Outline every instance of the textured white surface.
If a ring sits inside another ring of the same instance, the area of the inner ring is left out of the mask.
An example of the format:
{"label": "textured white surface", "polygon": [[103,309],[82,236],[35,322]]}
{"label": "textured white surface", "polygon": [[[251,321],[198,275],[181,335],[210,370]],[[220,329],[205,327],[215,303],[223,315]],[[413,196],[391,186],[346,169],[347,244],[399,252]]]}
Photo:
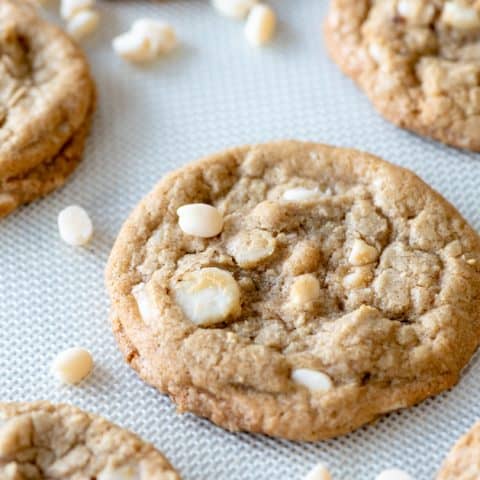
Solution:
{"label": "textured white surface", "polygon": [[[85,43],[98,81],[100,103],[85,159],[64,189],[0,221],[0,400],[63,400],[101,414],[137,432],[163,449],[187,480],[290,480],[301,479],[320,460],[329,465],[335,480],[372,480],[383,468],[400,467],[419,480],[431,480],[452,441],[480,416],[480,357],[469,366],[458,388],[410,410],[391,415],[346,437],[315,444],[301,444],[245,434],[230,435],[207,421],[189,415],[177,416],[171,401],[143,383],[125,364],[112,337],[107,317],[108,304],[103,284],[103,269],[116,234],[131,209],[164,173],[200,156],[232,145],[285,138],[296,138],[359,147],[411,168],[451,200],[477,229],[480,225],[480,156],[453,150],[394,128],[375,113],[366,98],[328,60],[320,34],[320,24],[328,6],[325,0],[272,1],[280,20],[277,38],[264,49],[252,49],[243,39],[243,24],[218,15],[206,0],[126,1],[98,2],[103,18],[98,32]],[[131,66],[113,54],[110,39],[129,28],[133,20],[140,17],[163,18],[176,28],[182,47],[150,67]],[[79,387],[59,387],[48,371],[55,354],[77,344],[89,349],[96,360],[95,372]],[[57,232],[56,217],[61,208],[77,202],[86,208],[97,227],[91,245],[76,250],[63,243]]]}

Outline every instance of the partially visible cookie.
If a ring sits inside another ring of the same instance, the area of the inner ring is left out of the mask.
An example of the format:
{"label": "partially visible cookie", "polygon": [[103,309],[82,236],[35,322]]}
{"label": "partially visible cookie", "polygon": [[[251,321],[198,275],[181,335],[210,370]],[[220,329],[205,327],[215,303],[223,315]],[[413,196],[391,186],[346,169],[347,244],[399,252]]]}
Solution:
{"label": "partially visible cookie", "polygon": [[59,29],[40,18],[35,7],[26,0],[3,0],[0,4],[0,216],[9,212],[19,205],[30,201],[49,192],[62,184],[80,160],[95,104],[95,88],[86,59],[79,47]]}
{"label": "partially visible cookie", "polygon": [[446,458],[437,476],[437,480],[478,480],[480,477],[480,422],[478,422],[463,436],[456,443]]}
{"label": "partially visible cookie", "polygon": [[106,274],[114,333],[126,360],[145,380],[171,396],[181,411],[191,411],[231,430],[245,430],[300,440],[316,440],[347,433],[387,412],[406,407],[453,386],[478,345],[480,337],[480,238],[452,206],[411,172],[358,151],[310,143],[288,141],[230,149],[195,162],[167,175],[131,214],[119,234],[109,260]]}
{"label": "partially visible cookie", "polygon": [[326,43],[331,56],[346,74],[353,78],[369,97],[378,111],[394,124],[454,146],[480,151],[480,3],[476,0],[332,0],[325,28]]}
{"label": "partially visible cookie", "polygon": [[56,405],[44,402],[0,404],[0,479],[5,480],[78,480],[86,479],[107,480],[180,480],[179,476],[161,453],[154,446],[143,441],[136,435],[97,416],[85,412],[73,406],[62,404]]}

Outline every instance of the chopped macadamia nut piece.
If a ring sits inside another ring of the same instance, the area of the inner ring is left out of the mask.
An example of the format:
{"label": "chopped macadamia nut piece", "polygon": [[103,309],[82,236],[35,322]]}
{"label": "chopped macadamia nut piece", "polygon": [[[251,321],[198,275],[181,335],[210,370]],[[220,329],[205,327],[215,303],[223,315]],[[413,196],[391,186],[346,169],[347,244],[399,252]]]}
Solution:
{"label": "chopped macadamia nut piece", "polygon": [[68,20],[74,17],[78,13],[83,10],[87,10],[92,8],[95,4],[95,0],[61,0],[60,11],[62,18]]}
{"label": "chopped macadamia nut piece", "polygon": [[139,480],[139,469],[137,465],[128,465],[124,466],[115,468],[108,468],[100,473],[97,478],[97,480]]}
{"label": "chopped macadamia nut piece", "polygon": [[254,267],[264,260],[272,255],[275,251],[276,241],[270,233],[266,231],[258,229],[253,229],[255,230],[241,232],[230,241],[227,248],[230,255],[232,255],[239,266],[243,268],[250,268]]}
{"label": "chopped macadamia nut piece", "polygon": [[422,0],[399,0],[397,8],[398,13],[403,17],[411,24],[420,26],[424,25],[428,25],[434,18],[435,10],[434,5],[426,3]]}
{"label": "chopped macadamia nut piece", "polygon": [[319,280],[312,274],[304,274],[295,279],[290,289],[290,299],[291,303],[297,306],[305,306],[310,302],[317,300],[319,298],[321,290]]}
{"label": "chopped macadamia nut piece", "polygon": [[368,244],[364,241],[360,239],[355,239],[353,243],[352,249],[349,258],[349,263],[355,266],[359,266],[371,263],[377,260],[379,254],[376,248]]}
{"label": "chopped macadamia nut piece", "polygon": [[441,20],[447,25],[457,29],[467,30],[480,28],[480,16],[476,9],[463,5],[456,1],[449,1],[444,4]]}
{"label": "chopped macadamia nut piece", "polygon": [[312,391],[317,392],[325,392],[331,390],[333,387],[333,383],[330,377],[324,373],[319,371],[309,369],[302,368],[298,369],[294,369],[292,372],[291,377],[294,382],[307,388]]}
{"label": "chopped macadamia nut piece", "polygon": [[383,471],[378,475],[377,476],[375,480],[413,480],[413,479],[410,475],[403,471],[399,469],[388,469]]}
{"label": "chopped macadamia nut piece", "polygon": [[343,279],[342,285],[343,283],[344,288],[348,289],[364,287],[372,278],[372,274],[368,268],[369,267],[357,267],[351,272],[346,275]]}
{"label": "chopped macadamia nut piece", "polygon": [[331,474],[330,473],[326,466],[320,463],[319,463],[308,473],[304,479],[305,480],[332,480]]}
{"label": "chopped macadamia nut piece", "polygon": [[233,18],[241,19],[246,17],[253,6],[258,3],[258,0],[212,0],[212,4],[217,11],[223,15]]}
{"label": "chopped macadamia nut piece", "polygon": [[177,214],[179,218],[179,225],[183,232],[189,235],[205,238],[210,238],[219,235],[223,228],[223,218],[220,212],[213,206],[199,203],[200,204],[191,204],[185,205],[177,209]]}
{"label": "chopped macadamia nut piece", "polygon": [[52,372],[61,382],[69,384],[77,384],[90,374],[93,368],[93,359],[90,352],[82,348],[74,347],[59,353],[52,363]]}
{"label": "chopped macadamia nut piece", "polygon": [[260,46],[269,42],[272,38],[275,32],[276,26],[276,15],[272,8],[263,4],[256,4],[250,11],[245,27],[245,37],[250,44],[254,46]]}
{"label": "chopped macadamia nut piece", "polygon": [[87,212],[82,208],[80,206],[72,205],[61,211],[58,216],[58,227],[61,238],[67,243],[74,246],[79,246],[87,244],[90,240],[93,234],[93,226],[90,218]]}
{"label": "chopped macadamia nut piece", "polygon": [[130,32],[127,32],[114,38],[112,42],[112,46],[117,55],[128,61],[135,62],[146,62],[151,61],[155,58],[150,49],[148,40],[145,36],[136,35]]}
{"label": "chopped macadamia nut piece", "polygon": [[148,19],[139,19],[134,22],[130,31],[135,35],[139,35],[148,39],[149,47],[154,56],[158,56],[169,52],[174,49],[177,44],[177,39],[175,31],[170,25],[163,21]]}
{"label": "chopped macadamia nut piece", "polygon": [[198,325],[206,326],[226,321],[230,317],[235,317],[239,315],[241,311],[240,300],[240,290],[236,281],[230,272],[214,267],[208,267],[186,274],[173,288],[176,302],[180,307],[187,318],[192,322]]}
{"label": "chopped macadamia nut piece", "polygon": [[79,40],[93,33],[97,28],[99,23],[100,17],[97,11],[91,10],[82,10],[74,15],[68,22],[66,27],[67,31],[74,39]]}
{"label": "chopped macadamia nut piece", "polygon": [[146,324],[151,324],[155,320],[157,312],[156,311],[155,304],[150,295],[146,284],[142,283],[135,286],[132,290],[132,294],[136,301],[140,315]]}
{"label": "chopped macadamia nut piece", "polygon": [[309,189],[302,187],[296,187],[298,188],[287,189],[283,194],[283,199],[289,201],[301,201],[308,200],[315,197],[319,194],[319,189]]}

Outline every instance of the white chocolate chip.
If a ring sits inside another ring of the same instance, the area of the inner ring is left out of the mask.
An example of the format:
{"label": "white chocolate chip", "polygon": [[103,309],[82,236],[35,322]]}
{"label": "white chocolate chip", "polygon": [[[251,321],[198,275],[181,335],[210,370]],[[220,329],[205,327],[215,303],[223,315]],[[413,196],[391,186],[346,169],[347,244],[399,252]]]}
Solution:
{"label": "white chocolate chip", "polygon": [[378,476],[377,474],[376,480],[413,480],[411,476],[405,472],[401,470],[397,469],[393,468],[395,469],[389,469],[382,471]]}
{"label": "white chocolate chip", "polygon": [[250,268],[256,266],[262,261],[269,257],[274,253],[276,245],[276,241],[270,233],[266,231],[258,229],[241,232],[230,241],[227,246],[228,253],[233,256],[238,265],[243,268]]}
{"label": "white chocolate chip", "polygon": [[91,34],[95,31],[98,26],[100,18],[99,13],[93,10],[82,10],[74,15],[68,22],[66,27],[67,31],[75,40],[79,40]]}
{"label": "white chocolate chip", "polygon": [[82,348],[74,347],[59,353],[52,363],[52,372],[61,382],[69,384],[76,384],[89,375],[93,368],[93,360],[90,352]]}
{"label": "white chocolate chip", "polygon": [[333,387],[333,383],[330,377],[324,373],[319,371],[308,369],[300,368],[292,371],[291,377],[294,382],[307,388],[312,391],[317,392],[325,392],[331,390]]}
{"label": "white chocolate chip", "polygon": [[89,9],[93,7],[95,3],[95,0],[61,0],[60,13],[62,17],[67,20],[71,19],[78,13],[83,10]]}
{"label": "white chocolate chip", "polygon": [[353,243],[352,249],[349,258],[349,263],[355,266],[359,266],[374,262],[378,257],[378,252],[376,248],[368,244],[364,241],[360,239],[355,239]]}
{"label": "white chocolate chip", "polygon": [[129,465],[115,468],[108,468],[100,473],[101,474],[97,476],[97,480],[140,480],[139,471],[138,466],[134,465]]}
{"label": "white chocolate chip", "polygon": [[258,0],[212,0],[212,4],[219,13],[228,17],[240,19],[245,18],[254,5],[258,3]]}
{"label": "white chocolate chip", "polygon": [[74,246],[86,245],[90,240],[93,234],[93,226],[90,218],[87,212],[82,208],[80,206],[72,205],[61,211],[58,216],[58,227],[61,238],[67,243]]}
{"label": "white chocolate chip", "polygon": [[319,298],[321,290],[319,280],[312,274],[304,274],[295,279],[290,289],[290,299],[291,303],[297,306],[305,306],[310,302],[317,300]]}
{"label": "white chocolate chip", "polygon": [[311,199],[318,195],[319,191],[318,189],[309,189],[302,187],[298,187],[296,188],[289,189],[284,192],[282,196],[284,200],[291,201],[302,201]]}
{"label": "white chocolate chip", "polygon": [[468,30],[473,29],[480,28],[480,17],[477,11],[473,8],[462,5],[455,1],[449,1],[444,4],[441,20],[445,24],[458,29]]}
{"label": "white chocolate chip", "polygon": [[152,324],[156,317],[157,313],[154,301],[152,299],[148,291],[147,284],[141,283],[132,288],[132,294],[136,301],[139,312],[142,318],[146,324]]}
{"label": "white chocolate chip", "polygon": [[127,32],[116,37],[112,41],[112,46],[116,54],[128,61],[135,62],[146,62],[154,60],[154,55],[150,49],[149,42],[147,38],[143,36],[134,34],[131,32]]}
{"label": "white chocolate chip", "polygon": [[204,238],[209,238],[220,234],[223,228],[223,218],[219,211],[213,206],[205,204],[188,204],[177,209],[177,214],[179,218],[179,225],[183,232],[187,234]]}
{"label": "white chocolate chip", "polygon": [[269,42],[275,33],[276,25],[276,15],[272,8],[264,4],[257,4],[250,10],[245,27],[245,37],[250,44],[254,46],[260,46]]}
{"label": "white chocolate chip", "polygon": [[169,52],[174,49],[177,44],[176,34],[173,28],[165,22],[157,20],[147,19],[139,19],[134,22],[131,29],[132,34],[147,38],[150,50],[155,57]]}
{"label": "white chocolate chip", "polygon": [[319,463],[308,473],[304,479],[305,480],[332,480],[331,474],[330,473],[326,466],[320,463]]}
{"label": "white chocolate chip", "polygon": [[214,267],[208,267],[186,274],[174,287],[175,300],[185,315],[190,321],[198,325],[205,326],[222,322],[231,317],[239,316],[241,310],[240,301],[240,290],[237,283],[230,272]]}
{"label": "white chocolate chip", "polygon": [[429,24],[433,20],[435,12],[435,9],[433,5],[424,3],[422,0],[399,0],[397,8],[399,15],[405,18],[411,24],[420,26]]}

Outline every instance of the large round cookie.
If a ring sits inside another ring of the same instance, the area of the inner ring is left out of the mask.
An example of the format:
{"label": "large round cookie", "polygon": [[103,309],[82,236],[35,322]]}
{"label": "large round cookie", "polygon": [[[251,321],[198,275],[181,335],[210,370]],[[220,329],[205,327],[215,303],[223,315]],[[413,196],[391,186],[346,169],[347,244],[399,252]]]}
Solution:
{"label": "large round cookie", "polygon": [[475,0],[454,1],[436,0],[332,0],[325,30],[327,46],[331,56],[347,75],[353,78],[366,93],[380,113],[397,125],[454,146],[480,151],[480,3]]}
{"label": "large round cookie", "polygon": [[0,4],[0,216],[9,212],[18,206],[47,193],[62,184],[80,160],[95,104],[95,88],[86,59],[79,47],[59,29],[40,18],[35,7],[27,0],[2,0]]}
{"label": "large round cookie", "polygon": [[480,422],[472,426],[471,430],[461,437],[452,449],[445,460],[439,473],[436,480],[478,480],[480,477]]}
{"label": "large round cookie", "polygon": [[97,416],[85,412],[75,407],[63,404],[53,405],[46,402],[0,404],[0,479],[5,480],[78,480],[86,479],[107,480],[180,480],[179,476],[163,455],[150,444],[143,441],[136,435]]}
{"label": "large round cookie", "polygon": [[[166,176],[133,212],[121,230],[110,257],[105,279],[111,296],[113,329],[127,361],[145,380],[171,396],[181,411],[191,411],[231,430],[246,430],[299,440],[316,440],[349,432],[385,412],[411,405],[455,385],[461,370],[476,349],[480,338],[480,239],[457,211],[444,199],[411,172],[359,151],[308,143],[287,141],[233,149],[198,161]],[[198,202],[215,205],[225,218],[222,234],[206,239],[185,234],[178,225],[177,208]]]}

